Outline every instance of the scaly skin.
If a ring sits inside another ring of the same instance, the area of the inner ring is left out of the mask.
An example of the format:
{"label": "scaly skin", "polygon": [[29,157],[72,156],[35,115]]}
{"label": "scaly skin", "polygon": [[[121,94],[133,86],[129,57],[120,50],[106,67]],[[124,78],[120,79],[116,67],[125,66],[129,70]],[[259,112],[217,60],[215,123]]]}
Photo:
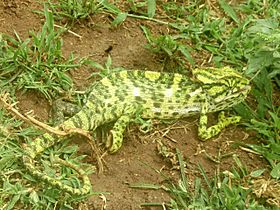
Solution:
{"label": "scaly skin", "polygon": [[[94,130],[99,126],[111,122],[115,122],[112,131],[112,142],[108,150],[112,153],[116,152],[122,145],[124,131],[129,123],[135,116],[136,112],[141,113],[141,117],[145,119],[177,119],[187,117],[196,114],[200,114],[198,134],[202,140],[206,140],[220,133],[223,128],[229,125],[240,121],[240,117],[236,116],[232,117],[225,117],[223,112],[219,115],[219,119],[217,124],[207,128],[207,113],[224,110],[237,104],[245,99],[250,89],[249,81],[237,72],[229,67],[218,69],[213,68],[203,69],[197,69],[193,70],[193,80],[180,74],[162,73],[147,71],[121,71],[117,73],[113,73],[95,83],[86,103],[81,110],[75,115],[62,123],[56,129],[79,128],[88,131]],[[78,172],[82,177],[83,181],[83,186],[77,188],[63,184],[59,179],[53,178],[41,172],[36,168],[34,159],[42,153],[47,148],[65,139],[52,134],[45,133],[30,143],[26,149],[26,153],[23,158],[23,162],[32,175],[36,176],[52,185],[72,194],[80,195],[84,195],[90,192],[91,184],[85,172],[74,165],[58,159],[59,162],[72,168]]]}

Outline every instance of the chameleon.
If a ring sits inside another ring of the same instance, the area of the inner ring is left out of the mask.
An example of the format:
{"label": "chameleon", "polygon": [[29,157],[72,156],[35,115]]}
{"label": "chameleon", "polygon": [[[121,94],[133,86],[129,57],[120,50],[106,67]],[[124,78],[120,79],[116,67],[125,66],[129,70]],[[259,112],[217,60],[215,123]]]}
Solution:
{"label": "chameleon", "polygon": [[[133,70],[123,70],[109,74],[100,80],[93,83],[86,102],[78,113],[63,122],[54,128],[60,130],[64,129],[79,128],[88,131],[93,131],[99,126],[109,123],[114,122],[111,132],[112,137],[107,146],[110,153],[114,153],[118,151],[122,145],[124,132],[129,123],[135,118],[137,112],[144,119],[177,119],[187,117],[193,115],[199,115],[198,132],[199,139],[206,140],[218,135],[227,125],[237,123],[241,120],[241,116],[234,116],[226,117],[223,111],[243,101],[247,96],[250,90],[250,80],[232,68],[226,67],[220,68],[197,68],[192,70],[192,77],[176,73],[163,73],[151,71]],[[82,178],[83,182],[82,186],[75,187],[65,184],[59,179],[43,173],[36,166],[36,160],[45,149],[61,141],[66,138],[46,132],[27,145],[23,157],[23,163],[30,173],[35,176],[51,185],[71,194],[78,195],[87,195],[91,190],[91,183],[85,172],[72,163],[58,159],[60,163],[68,166],[75,170]],[[213,112],[221,111],[218,117],[218,122],[207,128],[207,114]]]}

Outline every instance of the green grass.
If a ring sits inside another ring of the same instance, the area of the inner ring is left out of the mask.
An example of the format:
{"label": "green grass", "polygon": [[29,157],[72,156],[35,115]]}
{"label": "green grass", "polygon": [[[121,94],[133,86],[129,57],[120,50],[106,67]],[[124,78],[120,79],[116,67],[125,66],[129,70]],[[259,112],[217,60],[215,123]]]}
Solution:
{"label": "green grass", "polygon": [[1,83],[0,84],[1,89],[10,89],[12,84],[14,90],[20,89],[24,91],[30,89],[36,90],[42,93],[46,98],[50,99],[54,97],[59,93],[68,90],[72,87],[72,79],[68,76],[67,71],[81,66],[83,61],[82,59],[79,60],[72,55],[71,55],[66,60],[62,54],[62,48],[63,42],[61,38],[61,32],[55,30],[53,16],[45,7],[45,16],[46,20],[42,28],[39,32],[30,31],[30,38],[22,40],[15,30],[15,37],[5,34],[0,34],[0,67],[2,70],[0,74]]}
{"label": "green grass", "polygon": [[[169,22],[156,22],[162,24],[168,25],[173,29],[171,33],[166,35],[159,35],[156,37],[150,33],[149,28],[142,26],[142,30],[146,36],[148,43],[148,48],[163,59],[163,65],[167,65],[166,62],[176,62],[180,67],[185,66],[187,61],[191,67],[203,63],[209,65],[220,66],[229,65],[239,70],[244,72],[247,76],[252,78],[252,83],[253,89],[248,101],[235,107],[235,111],[243,117],[244,123],[248,129],[256,131],[257,135],[251,137],[257,143],[246,146],[266,158],[271,167],[270,176],[275,179],[279,179],[280,173],[280,141],[279,100],[277,103],[277,91],[280,87],[279,76],[280,72],[279,57],[280,59],[279,42],[280,35],[279,26],[279,16],[280,4],[274,1],[249,1],[235,6],[229,5],[226,1],[220,0],[217,5],[211,5],[204,3],[195,2],[187,4],[183,4],[171,2],[163,5],[159,4],[168,16]],[[190,208],[203,209],[217,209],[221,208],[232,209],[263,209],[263,206],[258,206],[257,200],[252,200],[252,203],[246,203],[248,191],[241,188],[237,185],[231,190],[228,185],[228,178],[225,177],[220,188],[215,184],[208,184],[208,190],[214,190],[209,194],[204,191],[198,191],[197,195],[191,194],[192,199],[198,199],[198,203],[194,200]],[[180,189],[177,195],[175,192],[174,209],[189,208],[190,203],[184,204],[188,197],[180,198],[180,193],[186,192]],[[199,60],[191,56],[202,51],[208,56],[208,60],[203,59]],[[141,19],[145,19],[146,16],[141,7],[138,13],[136,4],[132,11],[137,14],[142,14]],[[163,18],[161,13],[153,15],[153,18]],[[121,11],[116,18],[120,17],[126,12]],[[196,187],[201,188],[200,182],[196,182]],[[179,186],[186,186],[186,182],[181,182]],[[178,72],[183,68],[177,68]]]}
{"label": "green grass", "polygon": [[[261,180],[261,176],[264,171],[262,170],[257,170],[250,172],[248,170],[242,161],[235,155],[232,156],[235,162],[235,163],[230,171],[223,171],[222,173],[218,170],[215,171],[216,175],[212,178],[208,177],[203,167],[198,163],[199,176],[198,174],[194,180],[189,180],[185,172],[185,166],[189,164],[184,162],[181,154],[179,150],[177,150],[177,155],[180,167],[180,178],[178,182],[174,182],[174,180],[165,175],[161,171],[160,173],[166,181],[163,185],[150,184],[144,183],[130,185],[130,187],[140,189],[160,190],[164,190],[170,194],[171,198],[170,203],[143,203],[142,206],[163,206],[167,209],[173,210],[192,209],[200,210],[209,209],[251,209],[249,210],[279,209],[273,205],[272,197],[270,201],[268,198],[259,199],[256,194],[259,189],[253,184],[255,180]],[[276,196],[277,196],[277,192],[268,192]],[[264,181],[263,184],[267,184]]]}
{"label": "green grass", "polygon": [[[276,1],[249,0],[235,5],[228,4],[226,0],[219,0],[215,3],[208,4],[203,1],[190,1],[183,3],[172,1],[163,2],[154,0],[140,1],[128,0],[124,6],[116,1],[97,0],[99,1],[65,0],[54,1],[48,0],[44,10],[45,22],[40,30],[30,32],[29,38],[24,39],[15,31],[13,36],[5,34],[0,34],[0,84],[1,92],[9,92],[15,102],[15,93],[19,90],[23,91],[32,90],[42,93],[47,99],[52,100],[61,93],[72,90],[72,78],[67,74],[69,70],[78,68],[85,64],[92,66],[100,71],[99,76],[107,75],[109,71],[118,71],[118,68],[111,69],[112,61],[110,56],[104,66],[97,62],[71,55],[65,59],[62,53],[63,42],[61,34],[65,31],[55,29],[54,20],[69,21],[71,27],[76,25],[78,21],[92,19],[97,13],[110,14],[113,18],[112,27],[118,27],[128,18],[132,18],[136,21],[141,21],[141,28],[147,39],[147,48],[160,57],[164,68],[185,73],[187,67],[194,67],[203,65],[220,67],[228,65],[247,75],[252,81],[252,91],[246,102],[235,107],[235,111],[243,117],[244,126],[249,130],[253,130],[256,134],[249,137],[256,142],[245,146],[263,156],[267,161],[270,167],[270,179],[279,180],[280,176],[280,120],[279,116],[280,60],[280,40],[279,19],[280,4]],[[33,139],[41,133],[32,127],[26,128],[21,121],[16,120],[0,109],[0,206],[6,209],[22,208],[27,209],[75,209],[78,202],[87,198],[62,194],[58,189],[54,189],[30,176],[23,167],[20,159],[23,153],[22,144]],[[229,171],[219,173],[211,180],[200,166],[201,178],[197,178],[191,187],[184,173],[183,165],[181,160],[181,178],[178,183],[170,182],[166,188],[172,197],[172,201],[168,205],[170,209],[277,209],[263,200],[256,197],[250,186],[252,180],[262,174],[264,170],[248,171],[244,165],[245,161],[234,157],[236,167]],[[64,143],[47,150],[42,157],[43,163],[42,170],[51,175],[58,173],[63,177],[71,177],[75,182],[75,178],[69,168],[54,167],[49,157],[58,155],[74,162],[82,167],[87,165],[80,163],[84,156],[76,156],[77,147]],[[169,28],[169,34],[153,34],[146,21],[151,21],[155,24]]]}
{"label": "green grass", "polygon": [[[72,55],[66,60],[62,54],[62,48],[63,42],[61,37],[62,31],[56,31],[54,27],[54,22],[53,15],[45,7],[45,22],[39,32],[30,32],[30,37],[24,40],[14,31],[14,37],[6,34],[0,34],[0,63],[1,71],[0,75],[1,97],[4,92],[9,92],[12,101],[16,101],[15,92],[20,91],[33,90],[42,93],[47,99],[51,100],[63,92],[68,91],[72,88],[72,80],[67,73],[70,70],[81,66],[87,60],[83,58],[78,59]],[[1,209],[13,209],[17,208],[30,209],[68,209],[75,208],[79,202],[85,198],[62,193],[59,190],[39,181],[30,175],[23,166],[21,158],[24,151],[23,145],[29,142],[42,133],[33,127],[26,127],[22,121],[16,120],[1,109],[0,114],[0,165],[1,170],[0,183],[0,203]],[[52,157],[59,156],[72,162],[81,167],[87,167],[88,173],[92,172],[86,164],[81,163],[85,156],[77,155],[78,146],[69,146],[66,141],[47,150],[41,157],[42,162],[41,169],[51,176],[55,176],[59,174],[65,183],[69,182],[77,184],[80,182],[73,171],[66,167],[62,167],[55,165],[52,161]],[[90,168],[95,168],[91,164]]]}
{"label": "green grass", "polygon": [[[189,46],[184,43],[180,42],[180,36],[176,37],[177,36],[167,35],[161,35],[157,37],[154,37],[146,26],[141,26],[142,29],[148,41],[146,48],[150,49],[152,52],[163,58],[163,69],[167,70],[169,69],[170,71],[170,63],[173,63],[173,70],[179,71],[178,65],[179,67],[182,67],[184,70],[187,62],[192,68],[195,64],[195,62],[190,53],[193,49]],[[177,67],[174,68],[174,66],[178,66]]]}
{"label": "green grass", "polygon": [[172,198],[169,209],[175,210],[184,209],[261,209],[277,209],[276,207],[270,206],[263,200],[258,199],[254,193],[255,188],[251,185],[251,181],[257,176],[252,176],[258,172],[258,171],[253,172],[250,174],[242,162],[238,158],[237,156],[233,156],[235,161],[235,165],[232,170],[232,172],[226,171],[222,174],[218,174],[212,179],[207,176],[202,166],[198,165],[202,178],[195,178],[193,185],[189,184],[188,180],[184,173],[184,168],[180,152],[176,151],[178,155],[181,169],[181,178],[177,185],[172,182],[166,185],[166,189],[169,191]]}
{"label": "green grass", "polygon": [[91,15],[98,13],[98,11],[102,9],[102,1],[92,0],[57,0],[59,1],[48,0],[47,4],[49,8],[53,13],[55,17],[59,20],[65,20],[69,21],[73,24],[79,20],[88,19],[89,19]]}
{"label": "green grass", "polygon": [[[178,65],[177,71],[181,71],[188,62],[190,66],[200,65],[198,63],[207,63],[207,65],[222,66],[229,65],[244,73],[252,79],[253,88],[250,101],[239,105],[235,107],[236,112],[244,118],[245,124],[249,129],[257,131],[258,135],[255,135],[256,145],[246,145],[262,155],[267,159],[271,166],[273,178],[279,178],[280,155],[279,150],[280,139],[279,135],[280,131],[279,118],[279,105],[277,105],[277,96],[273,98],[280,86],[279,76],[280,72],[280,54],[279,45],[280,41],[279,20],[279,15],[276,11],[280,10],[280,4],[273,1],[264,2],[256,1],[252,1],[234,6],[234,7],[223,1],[218,1],[220,9],[217,13],[209,4],[190,4],[174,6],[175,3],[170,3],[163,6],[167,14],[172,11],[173,15],[169,24],[178,29],[173,34],[161,35],[155,38],[149,31],[147,27],[141,26],[148,41],[148,48],[161,57],[165,57],[163,64],[166,65],[166,61],[171,62],[175,60]],[[196,59],[191,55],[202,52],[209,58],[208,60],[202,59]],[[186,20],[182,20],[182,13],[187,14]],[[262,145],[257,145],[258,140],[262,141]]]}
{"label": "green grass", "polygon": [[[85,198],[83,197],[73,196],[66,193],[62,193],[57,189],[51,187],[47,184],[40,182],[29,174],[23,166],[21,160],[24,150],[21,143],[30,141],[41,133],[33,127],[24,128],[22,122],[14,119],[2,110],[0,110],[0,167],[1,171],[0,182],[0,207],[5,210],[22,208],[25,209],[55,209],[57,206],[60,209],[68,209],[75,206],[79,202]],[[42,156],[43,167],[42,168],[48,175],[56,175],[60,173],[62,178],[68,177],[72,177],[77,184],[77,179],[73,176],[73,172],[67,168],[53,165],[49,157],[52,157],[58,155],[76,164],[81,167],[85,167],[87,165],[79,163],[85,156],[76,156],[77,146],[67,146],[67,141],[62,144],[56,145],[52,148],[47,150]],[[69,181],[69,179],[65,179],[65,183]]]}

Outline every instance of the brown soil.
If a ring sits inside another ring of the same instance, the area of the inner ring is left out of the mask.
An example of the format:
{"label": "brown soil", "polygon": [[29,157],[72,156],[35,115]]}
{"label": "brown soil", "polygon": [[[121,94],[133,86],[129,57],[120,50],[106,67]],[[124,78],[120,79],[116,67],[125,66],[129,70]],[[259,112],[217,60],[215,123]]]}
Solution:
{"label": "brown soil", "polygon": [[[262,158],[241,150],[236,144],[240,142],[248,142],[248,134],[240,127],[232,126],[228,128],[216,139],[206,142],[200,142],[196,136],[197,126],[197,118],[194,117],[185,121],[180,121],[173,125],[165,125],[155,126],[152,132],[148,134],[143,134],[136,128],[131,126],[126,135],[123,147],[116,155],[105,155],[106,169],[101,175],[93,174],[91,178],[94,191],[103,192],[106,199],[107,209],[141,209],[140,204],[147,202],[169,202],[170,198],[163,190],[145,190],[129,188],[129,184],[142,183],[163,184],[164,178],[154,170],[161,171],[177,180],[178,174],[175,170],[171,170],[172,164],[159,155],[157,148],[158,142],[163,142],[171,148],[178,147],[187,161],[186,173],[190,181],[200,175],[196,163],[201,163],[208,175],[213,176],[218,168],[221,172],[231,168],[233,164],[232,154],[236,154],[250,169],[265,168],[265,162]],[[145,48],[146,40],[139,26],[142,23],[148,24],[156,33],[168,33],[167,28],[135,19],[128,19],[122,26],[114,27],[110,25],[111,18],[106,14],[100,14],[95,16],[90,20],[77,25],[71,30],[83,37],[79,38],[70,33],[66,33],[63,37],[64,45],[63,50],[66,55],[72,52],[81,56],[90,55],[92,59],[101,64],[105,62],[108,56],[107,49],[112,48],[110,52],[113,62],[113,66],[118,66],[130,69],[146,69],[161,70],[162,65],[155,55]],[[22,38],[26,38],[30,30],[38,30],[42,27],[40,17],[31,11],[43,7],[34,0],[5,0],[0,3],[0,24],[1,32],[12,35],[15,30]],[[33,109],[39,120],[47,120],[49,109],[49,103],[38,94],[28,92],[18,97],[20,101],[20,108],[24,111]],[[89,85],[85,79],[94,70],[78,69],[71,72],[77,88],[83,90]],[[101,196],[93,196],[84,204],[90,209],[100,209],[104,202]],[[74,142],[79,144],[81,153],[90,154],[90,150],[86,142]],[[213,158],[217,157],[219,153],[224,154],[231,153],[228,157],[223,159],[218,163],[207,157],[206,153]],[[161,207],[141,207],[145,209],[164,209]],[[162,135],[168,130],[164,138]]]}

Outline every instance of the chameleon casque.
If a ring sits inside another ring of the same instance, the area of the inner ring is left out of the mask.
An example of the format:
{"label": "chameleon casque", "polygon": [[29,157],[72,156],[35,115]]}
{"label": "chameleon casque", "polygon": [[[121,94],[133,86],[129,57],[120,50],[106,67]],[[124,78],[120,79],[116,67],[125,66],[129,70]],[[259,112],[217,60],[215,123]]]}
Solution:
{"label": "chameleon casque", "polygon": [[[139,71],[141,70],[129,71],[125,70],[110,74],[99,81],[95,82],[86,102],[82,109],[75,115],[56,127],[57,129],[80,128],[87,131],[94,130],[99,126],[111,122],[115,122],[112,131],[112,141],[108,149],[112,153],[116,152],[122,145],[124,131],[131,120],[135,118],[136,112],[140,113],[142,119],[175,119],[182,118],[197,114],[200,115],[198,130],[198,135],[202,140],[206,140],[220,133],[223,128],[229,125],[240,121],[240,116],[225,117],[222,111],[219,115],[217,124],[207,128],[207,113],[224,110],[237,104],[244,100],[250,91],[249,80],[233,69],[229,67],[215,68],[196,69],[192,70],[193,78],[188,77],[177,73],[163,73],[148,71]],[[67,165],[77,171],[81,176],[83,181],[83,185],[79,187],[74,187],[63,183],[60,179],[48,176],[42,172],[37,168],[35,159],[47,148],[61,141],[66,138],[54,134],[46,133],[29,143],[25,150],[25,154],[23,157],[24,164],[31,174],[48,183],[72,194],[80,195],[84,195],[89,193],[91,189],[91,183],[84,171],[73,164],[69,163]]]}

